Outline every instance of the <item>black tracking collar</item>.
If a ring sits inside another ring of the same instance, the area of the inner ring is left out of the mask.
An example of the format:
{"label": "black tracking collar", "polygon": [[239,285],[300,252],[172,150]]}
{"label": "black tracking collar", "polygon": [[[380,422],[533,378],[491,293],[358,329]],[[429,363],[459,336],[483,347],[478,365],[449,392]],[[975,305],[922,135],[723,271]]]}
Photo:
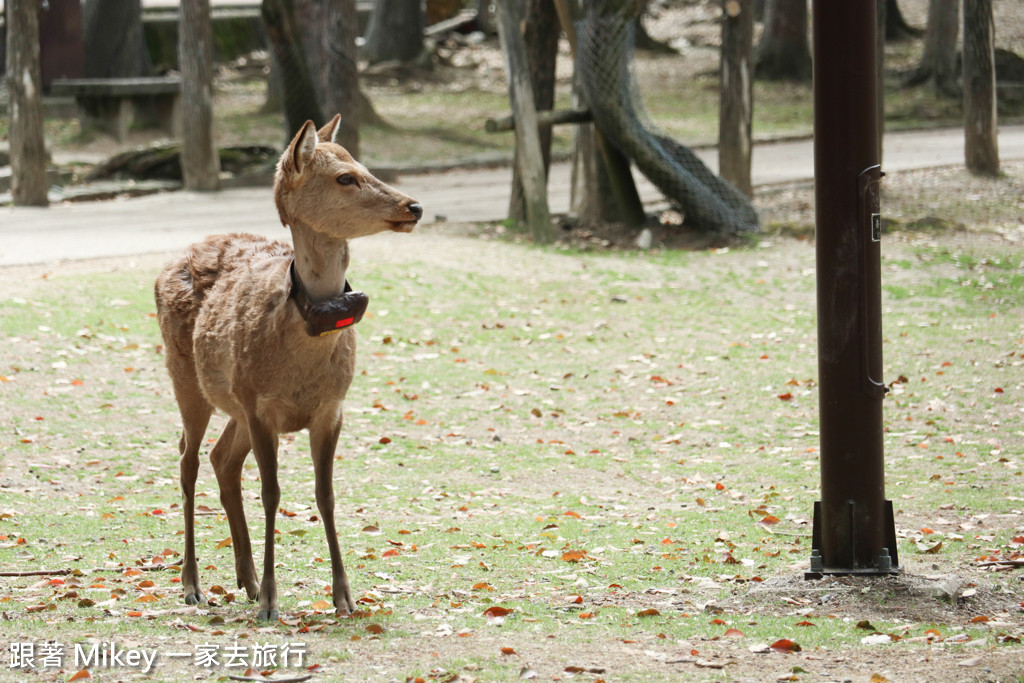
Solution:
{"label": "black tracking collar", "polygon": [[290,267],[291,286],[290,297],[294,300],[305,323],[306,331],[309,336],[318,337],[334,333],[360,322],[368,306],[368,295],[359,291],[353,291],[347,280],[345,282],[344,292],[341,296],[319,303],[313,303],[297,273],[293,261]]}

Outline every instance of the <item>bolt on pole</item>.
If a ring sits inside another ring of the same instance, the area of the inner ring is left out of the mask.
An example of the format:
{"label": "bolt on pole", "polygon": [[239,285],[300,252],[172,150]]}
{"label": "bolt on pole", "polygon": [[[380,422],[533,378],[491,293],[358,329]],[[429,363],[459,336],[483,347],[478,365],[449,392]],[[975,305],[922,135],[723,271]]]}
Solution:
{"label": "bolt on pole", "polygon": [[820,416],[821,501],[815,503],[811,566],[806,578],[818,578],[826,574],[891,574],[899,571],[892,506],[885,497],[882,404],[887,389],[882,381],[879,183],[882,175],[879,161],[876,52],[876,0],[847,1],[813,0],[815,185],[816,201],[816,253]]}

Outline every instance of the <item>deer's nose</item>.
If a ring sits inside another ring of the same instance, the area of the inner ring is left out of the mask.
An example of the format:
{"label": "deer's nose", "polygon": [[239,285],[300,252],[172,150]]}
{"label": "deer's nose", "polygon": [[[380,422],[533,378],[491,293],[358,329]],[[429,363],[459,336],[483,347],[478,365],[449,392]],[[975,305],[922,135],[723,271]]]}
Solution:
{"label": "deer's nose", "polygon": [[408,211],[412,214],[417,221],[421,219],[423,214],[423,208],[421,204],[417,203],[412,203],[407,206]]}

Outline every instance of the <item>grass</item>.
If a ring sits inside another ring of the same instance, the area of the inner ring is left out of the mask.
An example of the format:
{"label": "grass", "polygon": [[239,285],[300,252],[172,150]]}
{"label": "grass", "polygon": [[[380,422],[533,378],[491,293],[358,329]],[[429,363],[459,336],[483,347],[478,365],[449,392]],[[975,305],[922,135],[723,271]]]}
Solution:
{"label": "grass", "polygon": [[[818,494],[812,255],[807,245],[788,241],[724,252],[584,255],[508,244],[496,247],[511,266],[502,269],[405,257],[399,265],[360,261],[360,283],[377,301],[360,327],[362,372],[352,387],[336,471],[340,542],[361,612],[352,620],[328,613],[330,573],[314,501],[306,435],[285,438],[281,448],[282,509],[276,518],[282,622],[263,626],[235,584],[228,530],[207,463],[200,473],[197,537],[202,583],[216,604],[206,612],[181,605],[174,565],[182,546],[176,458],[177,416],[166,378],[149,291],[155,272],[52,277],[0,302],[2,396],[0,569],[71,568],[81,576],[8,578],[0,592],[11,642],[114,640],[169,651],[202,645],[306,643],[310,660],[326,673],[370,680],[441,678],[454,671],[488,680],[516,680],[526,668],[549,678],[573,667],[618,680],[718,680],[761,667],[747,649],[789,638],[810,655],[770,655],[767,668],[780,675],[797,667],[825,675],[820,654],[839,650],[860,670],[861,639],[874,632],[899,635],[895,658],[944,657],[985,638],[995,663],[1020,659],[1021,615],[1009,612],[1015,576],[992,576],[972,568],[978,558],[1008,557],[1019,547],[1022,433],[1013,426],[1020,410],[1021,252],[985,242],[973,247],[892,245],[885,267],[909,294],[886,294],[885,376],[895,389],[886,401],[887,486],[896,507],[901,559],[911,575],[947,571],[969,576],[986,600],[946,606],[900,594],[900,583],[861,590],[833,582],[823,588],[842,599],[823,604],[803,583],[788,584],[810,557],[810,510]],[[262,527],[255,466],[250,461],[243,483],[254,538]],[[161,658],[153,681],[197,673],[195,662]],[[726,671],[695,669],[686,659],[730,664]],[[771,598],[781,579],[793,603]],[[496,619],[484,613],[495,605],[511,611]],[[971,622],[980,613],[999,626]]]}

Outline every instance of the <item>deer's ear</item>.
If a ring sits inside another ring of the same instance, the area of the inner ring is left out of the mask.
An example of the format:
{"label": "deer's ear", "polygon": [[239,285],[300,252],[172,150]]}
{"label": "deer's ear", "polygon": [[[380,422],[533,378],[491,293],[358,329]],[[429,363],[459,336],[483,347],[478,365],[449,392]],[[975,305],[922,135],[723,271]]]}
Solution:
{"label": "deer's ear", "polygon": [[336,143],[339,131],[340,131],[340,114],[336,114],[331,120],[318,131],[318,135],[320,142],[325,142]]}
{"label": "deer's ear", "polygon": [[312,158],[316,148],[317,142],[317,136],[315,126],[311,120],[307,120],[301,129],[292,140],[288,148],[287,157],[291,162],[296,173],[302,173],[306,166]]}

